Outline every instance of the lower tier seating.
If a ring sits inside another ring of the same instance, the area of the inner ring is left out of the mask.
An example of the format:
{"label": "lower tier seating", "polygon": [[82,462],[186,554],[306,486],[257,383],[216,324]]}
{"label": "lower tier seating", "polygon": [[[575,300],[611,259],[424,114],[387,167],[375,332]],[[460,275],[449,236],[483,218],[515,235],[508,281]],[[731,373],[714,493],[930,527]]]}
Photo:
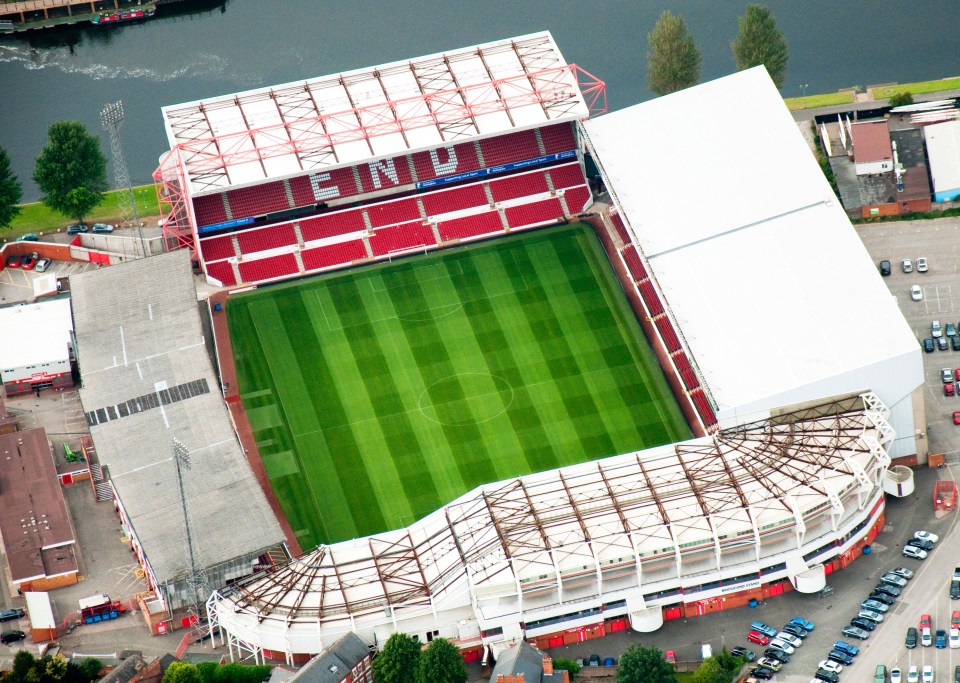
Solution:
{"label": "lower tier seating", "polygon": [[232,286],[236,284],[236,277],[232,265],[227,261],[222,261],[215,263],[206,264],[206,272],[212,277],[220,281],[225,286]]}
{"label": "lower tier seating", "polygon": [[216,237],[210,238],[200,240],[200,251],[205,262],[214,261],[232,257],[236,255],[233,246],[233,235],[224,235]]}
{"label": "lower tier seating", "polygon": [[497,232],[503,229],[499,214],[494,211],[488,211],[477,215],[439,222],[438,227],[442,240],[447,241],[455,239],[462,239]]}
{"label": "lower tier seating", "polygon": [[433,233],[429,225],[425,225],[419,222],[412,222],[375,231],[370,238],[370,243],[375,257],[385,256],[392,252],[409,249],[422,246],[435,247],[436,243]]}
{"label": "lower tier seating", "polygon": [[296,233],[292,224],[280,224],[258,229],[243,231],[236,234],[241,253],[245,255],[276,248],[295,245],[297,241]]}
{"label": "lower tier seating", "polygon": [[295,256],[291,254],[283,254],[276,256],[248,261],[241,261],[238,265],[242,281],[249,283],[264,281],[298,273],[298,268]]}
{"label": "lower tier seating", "polygon": [[543,223],[561,218],[565,215],[558,199],[554,198],[507,208],[505,210],[508,223],[511,227],[523,227]]}
{"label": "lower tier seating", "polygon": [[301,256],[304,264],[305,270],[309,271],[346,264],[356,260],[366,258],[367,254],[361,239],[318,247],[302,251]]}

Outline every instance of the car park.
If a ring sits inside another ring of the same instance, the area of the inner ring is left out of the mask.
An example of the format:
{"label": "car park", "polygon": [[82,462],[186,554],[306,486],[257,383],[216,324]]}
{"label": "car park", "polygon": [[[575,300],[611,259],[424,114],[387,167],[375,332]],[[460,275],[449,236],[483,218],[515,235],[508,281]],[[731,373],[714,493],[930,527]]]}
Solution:
{"label": "car park", "polygon": [[[902,589],[887,583],[880,583],[875,587],[873,592],[889,596],[889,597],[896,598],[900,596]],[[886,602],[888,605],[893,603]]]}
{"label": "car park", "polygon": [[891,275],[891,264],[889,260],[881,260],[879,264],[879,270],[881,275],[885,277]]}
{"label": "car park", "polygon": [[861,640],[866,640],[869,636],[868,632],[860,628],[853,626],[847,626],[841,629],[841,633],[846,636],[855,638]]}
{"label": "car park", "polygon": [[828,654],[828,658],[839,663],[847,666],[853,663],[853,657],[846,653],[838,650],[833,649]]}
{"label": "car park", "polygon": [[750,631],[746,637],[748,641],[757,644],[764,646],[768,645],[770,641],[769,637],[757,631]]}
{"label": "car park", "polygon": [[902,550],[902,554],[906,557],[913,559],[924,560],[928,555],[927,551],[911,546],[905,546]]}
{"label": "car park", "polygon": [[932,629],[928,627],[921,627],[920,632],[920,644],[924,647],[929,647],[933,644]]}
{"label": "car park", "polygon": [[777,660],[784,664],[789,663],[790,659],[790,655],[783,651],[778,648],[767,648],[764,652],[764,656],[772,658]]}
{"label": "car park", "polygon": [[879,623],[884,620],[884,616],[874,611],[868,610],[860,610],[857,616],[858,618],[874,622],[875,623]]}
{"label": "car park", "polygon": [[802,628],[808,632],[812,632],[815,628],[815,624],[812,622],[801,617],[795,617],[790,620],[790,624],[798,626]]}
{"label": "car park", "polygon": [[938,649],[942,649],[946,648],[947,644],[947,632],[943,629],[937,629],[935,635],[935,647]]}
{"label": "car park", "polygon": [[8,621],[21,618],[25,615],[24,609],[15,608],[4,610],[0,613],[0,622]]}
{"label": "car park", "polygon": [[49,267],[52,262],[50,258],[41,258],[37,261],[35,270],[38,272],[45,272]]}
{"label": "car park", "polygon": [[902,678],[902,670],[898,667],[894,667],[890,669],[889,676],[890,683],[903,683]]}
{"label": "car park", "polygon": [[934,683],[934,671],[932,665],[924,665],[921,674],[921,679],[922,683]]}
{"label": "car park", "polygon": [[916,270],[919,272],[928,272],[928,263],[926,257],[918,257],[916,264]]}
{"label": "car park", "polygon": [[824,670],[819,668],[815,675],[815,679],[822,681],[826,683],[838,683],[839,679],[839,675],[835,672]]}
{"label": "car park", "polygon": [[748,662],[753,661],[756,657],[754,652],[742,646],[735,646],[731,651],[731,655],[742,658]]}
{"label": "car park", "polygon": [[886,613],[889,609],[887,605],[874,599],[867,599],[861,602],[861,608],[881,613]]}
{"label": "car park", "polygon": [[778,639],[772,639],[769,643],[770,647],[774,647],[784,651],[789,655],[795,654],[795,649],[793,645],[782,640]]}
{"label": "car park", "polygon": [[930,353],[935,352],[935,343],[932,337],[928,337],[923,339],[923,347],[925,352]]}
{"label": "car park", "polygon": [[795,648],[797,648],[803,645],[803,641],[798,637],[789,633],[785,632],[779,632],[775,637],[776,640],[780,640],[789,644]]}
{"label": "car park", "polygon": [[935,544],[939,541],[939,536],[931,532],[923,530],[919,530],[914,533],[914,539],[925,541]]}
{"label": "car park", "polygon": [[17,242],[35,241],[39,241],[39,237],[34,233],[25,233],[16,239]]}
{"label": "car park", "polygon": [[765,635],[770,638],[774,638],[777,633],[777,629],[774,628],[763,622],[757,621],[751,622],[750,628],[752,631],[756,631]]}
{"label": "car park", "polygon": [[908,546],[912,546],[929,552],[933,549],[934,545],[934,541],[926,540],[915,538],[911,538],[913,539],[908,540],[906,544]]}
{"label": "car park", "polygon": [[909,259],[904,259],[901,264],[902,270],[905,273],[909,273],[913,272],[913,262]]}
{"label": "car park", "polygon": [[769,680],[773,677],[776,672],[766,667],[758,667],[751,670],[751,675],[756,678],[763,680]]}
{"label": "car park", "polygon": [[942,351],[945,351],[949,349],[949,342],[947,337],[942,336],[936,339],[937,348]]}
{"label": "car park", "polygon": [[788,623],[783,627],[783,632],[802,639],[807,637],[809,634],[809,632],[797,625]]}
{"label": "car park", "polygon": [[94,233],[105,234],[112,233],[114,229],[113,225],[101,223],[95,223],[92,227],[92,232]]}
{"label": "car park", "polygon": [[856,617],[851,620],[850,625],[855,627],[860,628],[866,631],[871,632],[877,627],[877,623],[866,619]]}
{"label": "car park", "polygon": [[10,644],[25,639],[25,633],[20,630],[9,630],[0,633],[0,641],[4,644]]}
{"label": "car park", "polygon": [[919,683],[919,668],[914,665],[909,667],[907,675],[907,683]]}
{"label": "car park", "polygon": [[758,659],[758,664],[762,667],[770,668],[774,671],[779,671],[782,667],[782,663],[776,659],[765,657]]}
{"label": "car park", "polygon": [[918,285],[912,285],[910,291],[911,299],[914,301],[922,301],[923,295],[922,288]]}
{"label": "car park", "polygon": [[68,235],[74,235],[88,232],[89,228],[86,224],[80,223],[76,223],[68,226],[66,231]]}

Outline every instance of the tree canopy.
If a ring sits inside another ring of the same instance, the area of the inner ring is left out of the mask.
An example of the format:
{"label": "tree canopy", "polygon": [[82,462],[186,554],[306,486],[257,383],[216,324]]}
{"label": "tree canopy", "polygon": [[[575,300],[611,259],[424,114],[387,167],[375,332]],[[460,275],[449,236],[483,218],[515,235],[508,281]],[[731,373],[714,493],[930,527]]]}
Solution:
{"label": "tree canopy", "polygon": [[101,150],[98,138],[88,133],[82,123],[74,121],[58,121],[51,125],[48,131],[48,141],[36,161],[33,178],[43,193],[43,203],[50,208],[63,214],[81,221],[88,212],[100,203],[107,188],[106,173],[106,159]]}
{"label": "tree canopy", "polygon": [[640,644],[636,644],[624,652],[619,661],[617,672],[617,683],[675,683],[673,665],[667,662],[659,649],[644,647]]}
{"label": "tree canopy", "polygon": [[696,85],[699,81],[701,62],[701,54],[688,30],[682,17],[673,14],[666,9],[660,16],[654,27],[648,35],[648,86],[651,91],[659,95],[663,95]]}
{"label": "tree canopy", "polygon": [[466,683],[468,676],[462,656],[456,646],[446,638],[434,638],[423,652],[420,658],[416,679],[416,683]]}
{"label": "tree canopy", "polygon": [[575,679],[576,674],[580,672],[581,667],[577,662],[564,658],[557,658],[553,660],[554,670],[567,670],[571,681]]}
{"label": "tree canopy", "polygon": [[22,197],[22,187],[19,180],[12,170],[8,153],[0,147],[0,228],[8,227],[13,220],[20,212],[19,203]]}
{"label": "tree canopy", "polygon": [[391,635],[373,661],[372,668],[375,683],[409,683],[415,679],[421,652],[421,643],[408,634],[398,632]]}
{"label": "tree canopy", "polygon": [[14,657],[12,671],[3,679],[7,683],[89,683],[98,676],[101,665],[99,661],[94,659],[86,660],[82,665],[78,665],[63,658],[47,656],[36,658],[30,651],[20,649]]}
{"label": "tree canopy", "polygon": [[763,64],[777,87],[782,88],[785,79],[788,56],[787,42],[782,32],[777,28],[776,21],[769,9],[758,5],[748,4],[745,15],[738,18],[739,30],[737,36],[731,44],[737,71]]}
{"label": "tree canopy", "polygon": [[213,662],[203,662],[196,665],[183,662],[173,662],[164,674],[163,683],[261,683],[270,677],[271,667],[266,665],[245,665],[236,663],[220,664]]}
{"label": "tree canopy", "polygon": [[185,662],[176,661],[170,664],[163,676],[162,683],[203,683],[200,674],[196,666]]}

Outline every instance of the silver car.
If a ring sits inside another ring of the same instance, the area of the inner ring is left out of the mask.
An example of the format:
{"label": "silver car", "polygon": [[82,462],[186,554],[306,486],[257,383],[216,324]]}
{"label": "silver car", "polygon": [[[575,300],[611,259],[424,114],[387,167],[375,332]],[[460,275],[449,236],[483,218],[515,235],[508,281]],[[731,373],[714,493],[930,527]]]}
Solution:
{"label": "silver car", "polygon": [[885,573],[880,578],[881,582],[901,588],[904,588],[907,584],[907,580],[900,576],[890,573]]}

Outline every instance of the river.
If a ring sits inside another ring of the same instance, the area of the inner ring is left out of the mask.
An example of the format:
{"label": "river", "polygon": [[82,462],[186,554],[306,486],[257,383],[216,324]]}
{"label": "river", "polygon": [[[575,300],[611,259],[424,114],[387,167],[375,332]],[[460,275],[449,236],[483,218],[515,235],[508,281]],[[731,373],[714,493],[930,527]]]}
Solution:
{"label": "river", "polygon": [[[122,99],[127,117],[120,134],[132,182],[148,183],[161,155],[168,149],[160,112],[161,106],[373,65],[545,29],[551,30],[566,59],[606,82],[609,108],[616,109],[653,97],[646,87],[646,36],[664,8],[683,16],[703,55],[702,80],[711,80],[734,70],[730,46],[746,4],[717,0],[552,1],[496,0],[477,2],[432,0],[376,2],[300,0],[207,0],[193,3],[191,11],[158,11],[157,18],[141,24],[108,27],[80,26],[0,37],[0,140],[24,186],[24,200],[39,198],[30,176],[50,123],[66,118],[79,120],[102,137],[105,154],[110,152],[109,141],[99,124],[99,110],[107,103]],[[960,75],[960,8],[955,1],[892,2],[877,0],[767,0],[791,48],[784,96],[823,92],[853,85],[926,80]]]}

